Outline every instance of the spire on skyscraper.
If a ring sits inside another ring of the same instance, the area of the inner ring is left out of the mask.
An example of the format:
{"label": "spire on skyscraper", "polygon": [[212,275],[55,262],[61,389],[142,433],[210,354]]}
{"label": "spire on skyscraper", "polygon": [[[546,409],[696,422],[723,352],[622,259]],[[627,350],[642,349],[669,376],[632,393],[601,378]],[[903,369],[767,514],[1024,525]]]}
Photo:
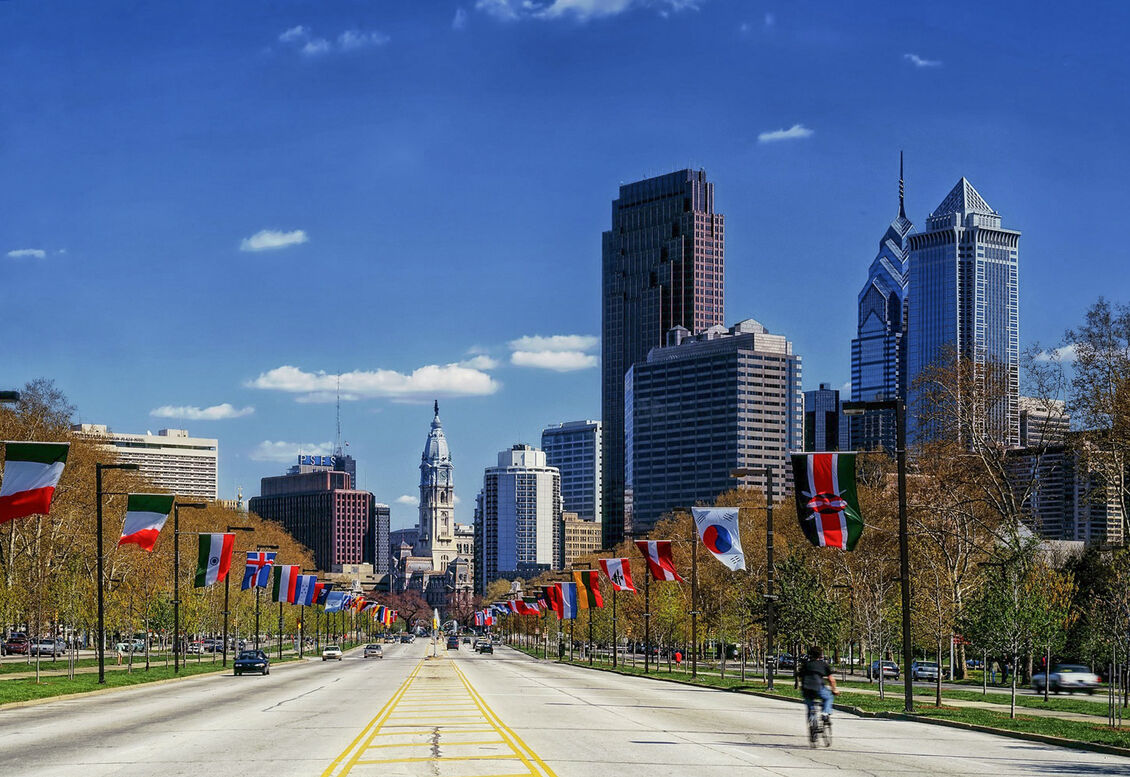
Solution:
{"label": "spire on skyscraper", "polygon": [[904,204],[904,187],[903,164],[903,153],[900,149],[900,164],[899,187],[899,218],[906,219]]}

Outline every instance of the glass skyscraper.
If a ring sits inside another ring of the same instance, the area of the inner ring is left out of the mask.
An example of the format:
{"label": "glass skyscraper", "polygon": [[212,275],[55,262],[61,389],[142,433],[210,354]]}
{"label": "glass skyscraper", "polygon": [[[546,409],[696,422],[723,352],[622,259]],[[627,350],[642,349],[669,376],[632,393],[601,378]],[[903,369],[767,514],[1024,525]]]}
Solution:
{"label": "glass skyscraper", "polygon": [[[906,397],[906,351],[905,342],[907,267],[909,252],[908,238],[914,227],[905,214],[902,160],[900,156],[899,201],[899,214],[888,227],[879,244],[879,251],[870,267],[867,280],[858,296],[857,336],[851,343],[851,396],[853,400],[871,401],[884,398]],[[894,414],[889,411],[873,411],[861,416],[851,417],[845,424],[845,430],[850,430],[850,439],[840,440],[842,449],[870,450],[882,447],[893,452],[895,445]]]}
{"label": "glass skyscraper", "polygon": [[645,361],[650,349],[664,345],[667,331],[679,325],[694,334],[723,323],[724,279],[724,239],[723,216],[715,212],[713,184],[707,181],[704,171],[683,170],[619,187],[619,198],[612,203],[612,228],[603,233],[602,252],[602,517],[604,547],[610,547],[625,539],[625,493],[624,378],[630,366]]}
{"label": "glass skyscraper", "polygon": [[1002,445],[1019,446],[1019,362],[1018,243],[1021,232],[1001,227],[1001,215],[992,209],[964,176],[927,219],[925,231],[911,235],[907,294],[908,308],[908,374],[909,398],[908,431],[911,440],[931,432],[916,425],[914,379],[944,356],[947,345],[988,373],[1001,376],[1001,398],[984,409],[985,419]]}

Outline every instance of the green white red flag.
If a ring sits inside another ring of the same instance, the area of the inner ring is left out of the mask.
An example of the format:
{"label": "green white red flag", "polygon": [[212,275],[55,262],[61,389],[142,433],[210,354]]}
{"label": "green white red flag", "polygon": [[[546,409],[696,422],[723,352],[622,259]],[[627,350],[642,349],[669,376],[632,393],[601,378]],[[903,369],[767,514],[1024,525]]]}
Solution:
{"label": "green white red flag", "polygon": [[172,509],[175,497],[171,495],[149,494],[129,494],[126,513],[118,546],[126,544],[136,544],[147,552],[152,552],[160,531],[163,527]]}
{"label": "green white red flag", "polygon": [[194,587],[205,587],[225,580],[230,568],[235,536],[234,533],[199,534],[198,564],[195,578]]}
{"label": "green white red flag", "polygon": [[17,442],[6,442],[5,447],[5,462],[2,481],[0,485],[0,523],[37,514],[48,514],[53,494],[63,472],[69,451],[69,443]]}
{"label": "green white red flag", "polygon": [[298,578],[300,574],[300,565],[283,565],[275,564],[273,569],[274,574],[272,592],[272,601],[294,603]]}
{"label": "green white red flag", "polygon": [[807,539],[814,545],[820,547],[834,547],[849,551],[853,550],[863,531],[863,524],[856,489],[854,453],[810,453],[792,455],[796,501],[800,525]]}

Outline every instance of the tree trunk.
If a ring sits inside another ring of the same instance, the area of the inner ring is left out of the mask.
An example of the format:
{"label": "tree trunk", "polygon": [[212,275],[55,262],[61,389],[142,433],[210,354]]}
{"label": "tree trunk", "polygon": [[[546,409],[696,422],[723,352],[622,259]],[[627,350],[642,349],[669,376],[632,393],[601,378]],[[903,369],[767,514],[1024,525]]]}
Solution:
{"label": "tree trunk", "polygon": [[1010,718],[1015,718],[1016,698],[1016,679],[1019,655],[1013,651],[1013,666],[1010,675]]}
{"label": "tree trunk", "polygon": [[1051,670],[1050,657],[1050,642],[1047,642],[1045,650],[1044,692],[1043,695],[1043,700],[1046,704],[1049,699],[1049,691]]}
{"label": "tree trunk", "polygon": [[942,672],[941,668],[942,664],[942,644],[940,640],[937,645],[937,668],[936,683],[935,706],[942,707]]}

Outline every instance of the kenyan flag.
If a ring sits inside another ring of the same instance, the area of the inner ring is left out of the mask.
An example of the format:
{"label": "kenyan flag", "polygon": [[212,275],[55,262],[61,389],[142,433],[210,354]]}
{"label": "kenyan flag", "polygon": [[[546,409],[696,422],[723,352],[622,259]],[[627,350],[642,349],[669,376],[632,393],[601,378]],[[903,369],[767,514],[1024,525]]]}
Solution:
{"label": "kenyan flag", "polygon": [[814,546],[840,548],[848,551],[853,550],[861,535],[864,526],[859,507],[855,479],[855,453],[810,453],[792,455],[795,493],[799,522],[806,537]]}

